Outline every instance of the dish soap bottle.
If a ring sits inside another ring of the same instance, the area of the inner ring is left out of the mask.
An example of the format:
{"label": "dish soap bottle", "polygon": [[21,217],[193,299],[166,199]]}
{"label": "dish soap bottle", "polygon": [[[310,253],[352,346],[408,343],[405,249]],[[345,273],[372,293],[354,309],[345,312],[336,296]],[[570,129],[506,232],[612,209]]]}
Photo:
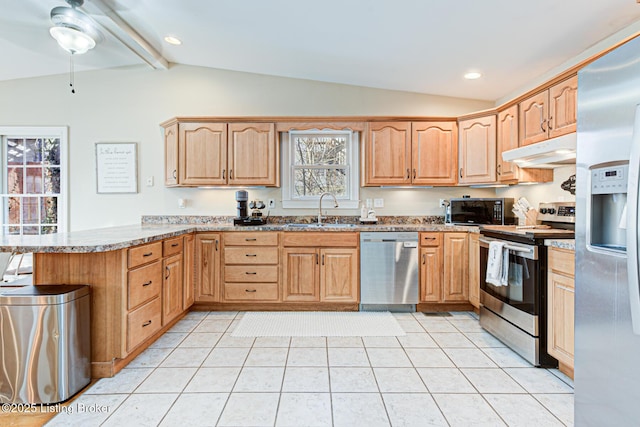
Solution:
{"label": "dish soap bottle", "polygon": [[367,208],[366,208],[364,203],[363,202],[361,209],[361,214],[360,219],[366,219],[367,217]]}

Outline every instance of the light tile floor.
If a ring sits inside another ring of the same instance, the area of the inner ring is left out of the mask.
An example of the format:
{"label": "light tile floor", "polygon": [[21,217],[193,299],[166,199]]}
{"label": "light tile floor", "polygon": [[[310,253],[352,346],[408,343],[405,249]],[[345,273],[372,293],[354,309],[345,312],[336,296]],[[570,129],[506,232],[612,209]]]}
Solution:
{"label": "light tile floor", "polygon": [[554,426],[573,425],[573,382],[559,371],[535,368],[482,329],[474,313],[456,313],[426,316],[422,313],[394,313],[407,335],[403,337],[253,338],[235,338],[230,335],[243,312],[191,312],[117,375],[97,382],[70,405],[72,410],[58,414],[48,426],[318,426],[478,426]]}

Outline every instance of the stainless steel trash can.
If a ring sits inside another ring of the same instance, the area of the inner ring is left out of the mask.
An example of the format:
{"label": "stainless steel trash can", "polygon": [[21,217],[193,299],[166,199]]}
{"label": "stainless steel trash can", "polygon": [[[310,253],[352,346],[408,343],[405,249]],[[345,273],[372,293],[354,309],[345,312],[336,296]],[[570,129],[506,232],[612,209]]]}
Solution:
{"label": "stainless steel trash can", "polygon": [[0,364],[0,403],[10,403],[47,404],[61,402],[68,399],[88,384],[91,378],[90,349],[90,291],[88,285],[36,285],[16,288],[0,288],[0,353],[2,357]]}

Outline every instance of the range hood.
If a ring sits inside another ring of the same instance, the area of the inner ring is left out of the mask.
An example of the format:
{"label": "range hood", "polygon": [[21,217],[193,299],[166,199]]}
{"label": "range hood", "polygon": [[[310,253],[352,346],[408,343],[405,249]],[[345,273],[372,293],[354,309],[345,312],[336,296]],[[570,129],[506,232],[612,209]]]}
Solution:
{"label": "range hood", "polygon": [[575,164],[576,158],[576,152],[577,132],[572,133],[515,149],[503,152],[503,160],[516,163],[516,165],[522,168],[555,168]]}

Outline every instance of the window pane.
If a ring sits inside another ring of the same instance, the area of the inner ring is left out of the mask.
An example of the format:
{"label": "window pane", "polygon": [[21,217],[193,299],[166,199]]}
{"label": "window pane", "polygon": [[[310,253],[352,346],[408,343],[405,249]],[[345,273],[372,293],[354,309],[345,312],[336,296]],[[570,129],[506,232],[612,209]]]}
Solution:
{"label": "window pane", "polygon": [[29,167],[25,168],[26,172],[26,181],[24,186],[24,190],[25,194],[42,194],[42,168],[38,167]]}
{"label": "window pane", "polygon": [[44,169],[44,194],[60,194],[60,167],[48,167]]}
{"label": "window pane", "polygon": [[60,165],[60,142],[59,138],[45,138],[43,141],[43,145],[42,149],[43,153],[43,163],[50,165]]}
{"label": "window pane", "polygon": [[15,138],[8,138],[6,146],[7,160],[8,165],[22,165],[24,160],[23,155],[24,149],[23,140]]}
{"label": "window pane", "polygon": [[347,138],[343,136],[314,136],[294,137],[295,164],[300,165],[342,165],[346,164],[346,158]]}
{"label": "window pane", "polygon": [[4,234],[12,235],[16,235],[21,234],[20,231],[20,227],[18,226],[10,226],[6,227],[5,225],[4,230]]}
{"label": "window pane", "polygon": [[35,224],[39,223],[38,202],[38,197],[26,197],[22,199],[23,224]]}
{"label": "window pane", "polygon": [[37,226],[26,226],[24,227],[23,228],[23,235],[38,235],[39,233],[39,227]]}
{"label": "window pane", "polygon": [[27,164],[41,164],[42,160],[42,139],[25,139],[25,148],[24,153]]}
{"label": "window pane", "polygon": [[337,197],[343,197],[347,196],[347,173],[346,169],[296,169],[294,172],[294,197],[307,197],[318,196],[325,192],[333,193]]}
{"label": "window pane", "polygon": [[41,197],[41,224],[56,224],[58,220],[58,211],[57,207],[58,197]]}
{"label": "window pane", "polygon": [[55,226],[44,226],[42,227],[41,228],[41,234],[52,234],[57,232],[57,227]]}
{"label": "window pane", "polygon": [[20,224],[20,211],[21,207],[20,198],[12,197],[8,197],[8,224]]}
{"label": "window pane", "polygon": [[7,171],[7,192],[10,194],[23,194],[23,175],[24,169],[21,167],[10,167]]}

